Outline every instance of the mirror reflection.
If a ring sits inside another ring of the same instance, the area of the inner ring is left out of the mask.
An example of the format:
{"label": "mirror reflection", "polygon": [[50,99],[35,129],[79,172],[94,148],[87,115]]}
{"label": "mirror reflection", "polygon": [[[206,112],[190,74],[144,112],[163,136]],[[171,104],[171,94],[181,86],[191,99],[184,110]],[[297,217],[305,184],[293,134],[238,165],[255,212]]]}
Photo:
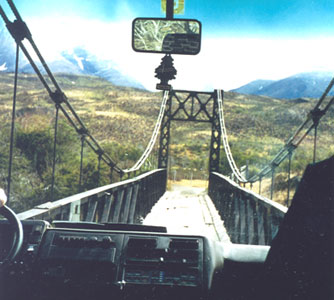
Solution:
{"label": "mirror reflection", "polygon": [[196,20],[180,19],[167,20],[167,19],[138,18],[133,21],[132,34],[132,46],[135,51],[142,52],[167,53],[172,54],[183,54],[194,55],[199,53],[201,42],[201,26],[200,22]]}

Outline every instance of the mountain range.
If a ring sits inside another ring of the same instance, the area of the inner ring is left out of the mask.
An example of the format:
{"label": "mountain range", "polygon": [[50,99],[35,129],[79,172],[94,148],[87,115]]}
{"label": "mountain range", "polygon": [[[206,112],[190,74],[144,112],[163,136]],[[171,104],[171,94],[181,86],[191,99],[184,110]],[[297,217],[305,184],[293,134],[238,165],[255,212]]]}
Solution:
{"label": "mountain range", "polygon": [[[258,95],[281,99],[311,98],[319,98],[323,93],[334,76],[334,72],[309,72],[307,73],[301,73],[279,80],[256,80],[231,91],[243,94]],[[334,95],[334,91],[330,91],[329,95]]]}
{"label": "mountain range", "polygon": [[[308,73],[302,73],[279,80],[256,80],[231,91],[243,94],[266,96],[274,98],[283,99],[316,98],[320,97],[334,76],[334,72],[310,72]],[[112,60],[102,60],[92,53],[83,47],[75,47],[74,49],[62,51],[56,60],[46,61],[53,73],[63,73],[79,75],[91,75],[100,77],[106,79],[115,85],[132,87],[141,89],[145,89],[139,80],[135,79],[123,74],[117,67],[117,63]],[[5,28],[0,29],[0,72],[14,72],[15,68],[15,44],[13,39]],[[33,69],[25,58],[21,55],[19,72],[30,73],[34,73]],[[334,91],[330,91],[330,95],[334,95]]]}
{"label": "mountain range", "polygon": [[[100,77],[106,79],[115,85],[124,86],[128,86],[141,89],[145,89],[143,85],[135,79],[125,75],[117,69],[117,64],[111,60],[102,60],[82,47],[75,47],[74,49],[61,52],[58,59],[49,61],[46,62],[53,73],[63,73],[81,75],[91,75]],[[15,44],[12,38],[5,29],[0,30],[0,72],[15,72]],[[34,73],[33,69],[26,59],[21,56],[19,71],[25,73]],[[40,67],[39,63],[36,64]]]}

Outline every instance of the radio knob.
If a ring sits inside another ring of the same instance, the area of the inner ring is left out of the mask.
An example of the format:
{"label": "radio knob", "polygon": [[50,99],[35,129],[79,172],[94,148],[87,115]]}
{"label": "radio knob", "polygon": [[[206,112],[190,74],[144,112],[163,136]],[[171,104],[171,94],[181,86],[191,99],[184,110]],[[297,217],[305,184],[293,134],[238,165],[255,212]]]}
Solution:
{"label": "radio knob", "polygon": [[87,247],[90,248],[94,248],[98,246],[98,241],[97,237],[93,237],[88,240],[87,241]]}
{"label": "radio knob", "polygon": [[109,237],[104,237],[102,241],[102,247],[105,248],[109,248],[112,244],[113,246],[113,239],[112,241],[111,237],[107,236]]}

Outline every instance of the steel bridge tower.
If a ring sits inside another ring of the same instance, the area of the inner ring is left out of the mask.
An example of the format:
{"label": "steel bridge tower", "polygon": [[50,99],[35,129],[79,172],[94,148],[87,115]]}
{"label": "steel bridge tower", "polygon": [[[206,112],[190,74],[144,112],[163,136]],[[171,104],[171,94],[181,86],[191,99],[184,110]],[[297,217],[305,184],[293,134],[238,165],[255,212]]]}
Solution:
{"label": "steel bridge tower", "polygon": [[178,90],[171,90],[169,94],[169,99],[167,100],[165,112],[162,121],[161,128],[158,165],[159,168],[167,168],[168,164],[169,147],[170,139],[170,126],[172,121],[196,122],[211,123],[211,138],[209,160],[209,172],[219,172],[221,137],[222,134],[220,124],[217,97],[217,91],[211,92],[201,92]]}

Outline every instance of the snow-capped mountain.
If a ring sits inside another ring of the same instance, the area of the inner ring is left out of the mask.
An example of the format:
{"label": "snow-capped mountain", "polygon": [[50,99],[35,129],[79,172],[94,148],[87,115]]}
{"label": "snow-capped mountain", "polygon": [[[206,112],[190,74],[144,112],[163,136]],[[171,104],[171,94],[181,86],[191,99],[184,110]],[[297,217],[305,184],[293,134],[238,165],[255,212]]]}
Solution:
{"label": "snow-capped mountain", "polygon": [[15,68],[15,43],[13,39],[5,28],[0,28],[0,71],[5,71],[10,72],[14,70]]}
{"label": "snow-capped mountain", "polygon": [[[127,86],[144,89],[143,85],[136,80],[123,74],[117,68],[117,64],[110,60],[100,60],[99,58],[82,47],[77,47],[73,49],[61,52],[56,60],[47,61],[47,63],[52,72],[57,73],[81,74],[84,75],[92,75],[104,78],[116,85]],[[14,72],[15,68],[15,59],[16,47],[13,39],[5,28],[0,29],[0,72]],[[26,73],[33,73],[34,71],[26,59],[21,55],[19,71]],[[37,65],[41,65],[38,62]]]}

